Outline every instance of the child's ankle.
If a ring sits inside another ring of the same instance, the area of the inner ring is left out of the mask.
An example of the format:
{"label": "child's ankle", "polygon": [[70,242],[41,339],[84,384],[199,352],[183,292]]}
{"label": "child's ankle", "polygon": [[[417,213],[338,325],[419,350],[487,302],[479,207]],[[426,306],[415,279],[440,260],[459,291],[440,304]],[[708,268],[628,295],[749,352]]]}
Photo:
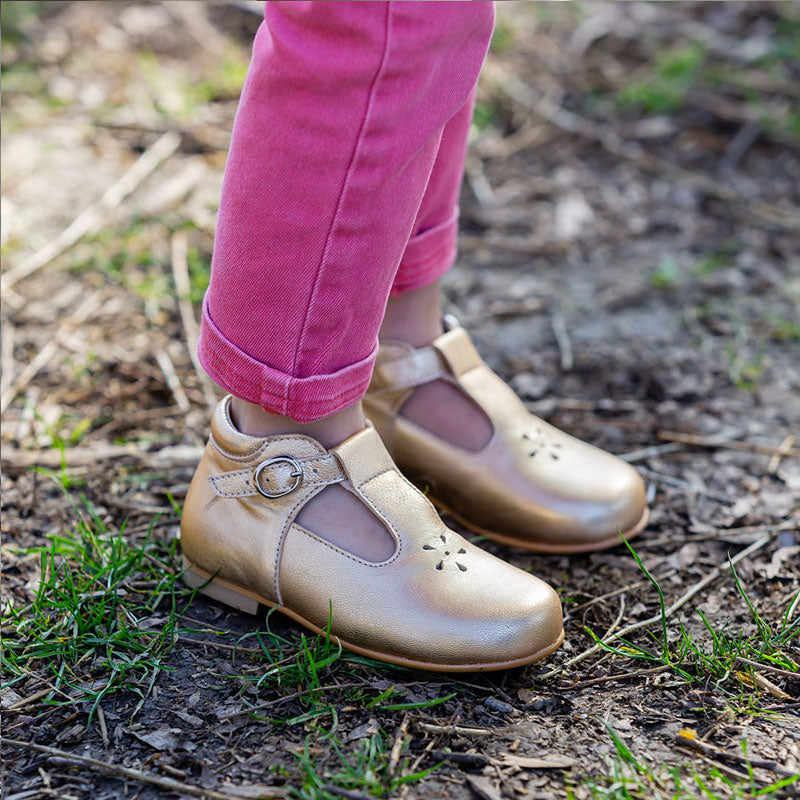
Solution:
{"label": "child's ankle", "polygon": [[259,406],[233,396],[230,405],[231,421],[241,433],[260,437],[278,434],[305,434],[317,440],[327,448],[334,446],[366,426],[360,400],[354,404],[331,415],[310,423],[297,423],[289,417],[269,413]]}
{"label": "child's ankle", "polygon": [[443,332],[442,323],[441,296],[439,281],[437,281],[422,288],[405,292],[389,299],[379,335],[381,339],[392,339],[406,342],[416,347],[426,346]]}

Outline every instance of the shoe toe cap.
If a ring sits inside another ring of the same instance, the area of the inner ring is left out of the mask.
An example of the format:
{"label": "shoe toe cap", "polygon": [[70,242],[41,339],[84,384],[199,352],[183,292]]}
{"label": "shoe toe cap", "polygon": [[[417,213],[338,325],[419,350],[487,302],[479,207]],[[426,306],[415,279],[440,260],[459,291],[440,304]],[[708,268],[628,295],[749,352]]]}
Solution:
{"label": "shoe toe cap", "polygon": [[508,660],[529,658],[535,654],[543,655],[554,649],[563,637],[563,619],[561,602],[556,592],[547,583],[529,575],[531,584],[527,591],[517,599],[516,605],[507,617],[508,633],[503,644],[512,658]]}
{"label": "shoe toe cap", "polygon": [[599,497],[587,500],[576,515],[588,538],[603,538],[620,531],[624,534],[633,532],[641,521],[647,509],[645,485],[641,477],[631,466],[614,457],[598,477],[602,484]]}
{"label": "shoe toe cap", "polygon": [[475,622],[465,632],[464,655],[470,652],[469,660],[476,660],[488,664],[496,664],[531,661],[554,649],[563,637],[563,623],[561,602],[556,592],[544,581],[482,552],[486,563],[485,576],[476,574],[472,584],[468,614]]}
{"label": "shoe toe cap", "polygon": [[597,450],[597,459],[576,473],[572,480],[564,479],[560,498],[554,501],[549,513],[530,514],[530,535],[536,538],[545,536],[551,539],[554,545],[564,545],[564,551],[593,548],[619,542],[618,533],[630,536],[640,531],[647,519],[647,507],[645,485],[637,471],[627,463],[612,455]]}

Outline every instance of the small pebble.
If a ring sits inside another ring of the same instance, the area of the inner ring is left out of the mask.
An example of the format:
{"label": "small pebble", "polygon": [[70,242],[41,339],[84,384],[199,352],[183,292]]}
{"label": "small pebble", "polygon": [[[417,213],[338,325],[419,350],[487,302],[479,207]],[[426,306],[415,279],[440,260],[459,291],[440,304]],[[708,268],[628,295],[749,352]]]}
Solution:
{"label": "small pebble", "polygon": [[514,707],[508,703],[491,696],[485,699],[484,704],[488,709],[495,712],[509,714],[514,712]]}
{"label": "small pebble", "polygon": [[534,711],[538,711],[547,714],[553,713],[559,705],[559,698],[550,696],[552,697],[548,697],[538,698],[533,702],[532,707]]}

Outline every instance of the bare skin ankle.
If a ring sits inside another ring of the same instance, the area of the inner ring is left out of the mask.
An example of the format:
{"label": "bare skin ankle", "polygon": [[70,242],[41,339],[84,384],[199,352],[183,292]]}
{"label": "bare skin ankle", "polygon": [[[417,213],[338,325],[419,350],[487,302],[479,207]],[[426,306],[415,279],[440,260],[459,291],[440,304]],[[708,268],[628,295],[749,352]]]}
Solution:
{"label": "bare skin ankle", "polygon": [[429,343],[443,332],[442,320],[440,283],[437,281],[419,289],[405,292],[389,298],[379,335],[380,339],[393,339],[406,342],[416,347],[421,347]]}
{"label": "bare skin ankle", "polygon": [[[493,431],[492,426],[484,412],[456,387],[444,381],[437,380],[419,387],[406,402],[401,410],[402,416],[451,443],[469,450],[481,450],[489,441]],[[394,339],[419,347],[429,344],[443,332],[440,283],[436,281],[420,289],[406,292],[389,299],[380,334],[381,339]]]}
{"label": "bare skin ankle", "polygon": [[234,424],[240,432],[255,436],[265,436],[277,434],[305,434],[317,440],[327,448],[334,446],[365,427],[366,423],[360,401],[327,417],[310,423],[298,423],[288,417],[277,415],[264,411],[261,407],[233,396],[230,406],[231,417]]}
{"label": "bare skin ankle", "polygon": [[358,497],[340,486],[334,485],[327,487],[305,504],[297,518],[298,524],[347,551],[365,560],[377,563],[384,561],[392,555],[395,549],[395,542],[384,525]]}

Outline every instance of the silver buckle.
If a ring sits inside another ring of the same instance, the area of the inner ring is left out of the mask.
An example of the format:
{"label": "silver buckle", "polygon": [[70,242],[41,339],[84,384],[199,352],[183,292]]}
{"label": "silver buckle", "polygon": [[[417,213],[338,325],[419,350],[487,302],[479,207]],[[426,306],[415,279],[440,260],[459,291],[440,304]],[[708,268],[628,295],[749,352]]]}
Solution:
{"label": "silver buckle", "polygon": [[[300,483],[304,474],[301,465],[293,458],[286,456],[282,456],[269,459],[262,462],[257,466],[254,475],[254,480],[255,486],[258,492],[265,497],[272,499],[281,497],[290,493],[296,489]],[[286,463],[291,465],[293,469],[289,476],[295,478],[294,483],[288,488],[279,492],[272,493],[268,492],[263,488],[259,479],[262,471],[266,468],[277,463]]]}

